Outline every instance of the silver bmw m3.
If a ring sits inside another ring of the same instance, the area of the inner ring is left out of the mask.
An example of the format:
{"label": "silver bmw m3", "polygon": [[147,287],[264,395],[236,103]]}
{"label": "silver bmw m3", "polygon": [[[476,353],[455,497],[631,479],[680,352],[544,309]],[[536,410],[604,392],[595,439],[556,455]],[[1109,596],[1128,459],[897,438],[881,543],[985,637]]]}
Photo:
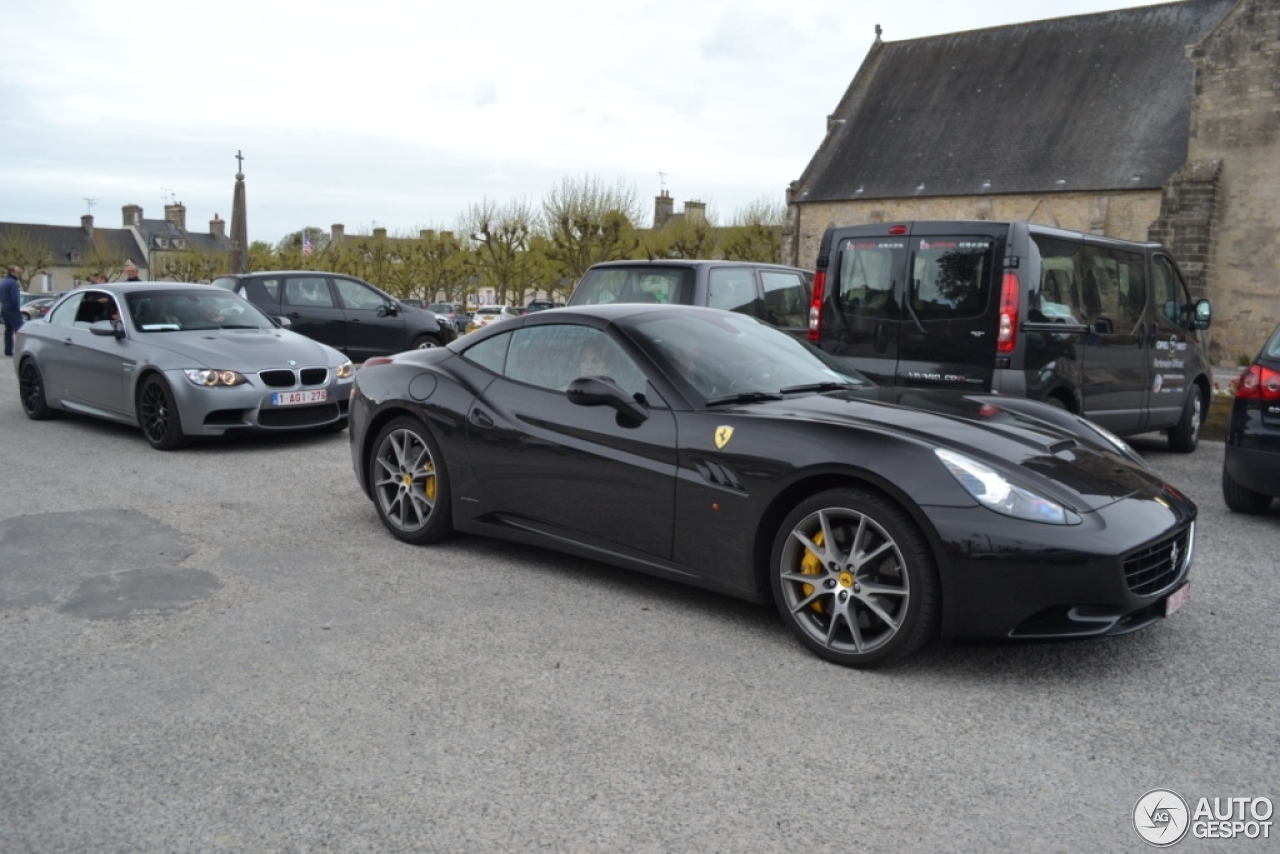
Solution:
{"label": "silver bmw m3", "polygon": [[164,282],[136,282],[90,286],[68,293],[44,318],[26,323],[17,334],[14,358],[23,409],[32,420],[48,419],[69,411],[139,426],[150,445],[163,451],[180,447],[193,437],[219,436],[240,431],[339,430],[346,426],[353,365],[340,351],[290,331],[244,299],[227,291],[205,285]]}

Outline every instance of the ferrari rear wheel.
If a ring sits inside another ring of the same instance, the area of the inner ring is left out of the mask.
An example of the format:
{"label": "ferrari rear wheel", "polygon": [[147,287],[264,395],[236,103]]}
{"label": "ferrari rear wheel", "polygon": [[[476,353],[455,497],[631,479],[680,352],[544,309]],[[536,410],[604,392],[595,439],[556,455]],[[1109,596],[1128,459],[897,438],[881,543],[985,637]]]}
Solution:
{"label": "ferrari rear wheel", "polygon": [[772,551],[772,583],[775,602],[783,619],[804,644],[828,661],[851,667],[874,667],[902,658],[923,646],[934,635],[938,614],[938,585],[935,566],[925,539],[907,515],[884,496],[852,487],[825,491],[801,503],[782,523]]}
{"label": "ferrari rear wheel", "polygon": [[189,441],[182,429],[179,410],[170,387],[160,376],[153,374],[144,380],[138,392],[137,405],[137,416],[145,437],[152,447],[158,450],[174,450],[186,445]]}
{"label": "ferrari rear wheel", "polygon": [[438,542],[452,533],[448,478],[438,446],[425,426],[418,420],[405,416],[391,421],[378,434],[369,463],[369,475],[376,509],[384,524],[393,535],[405,542],[420,545]]}
{"label": "ferrari rear wheel", "polygon": [[31,420],[46,420],[62,414],[48,405],[42,376],[38,367],[32,358],[26,358],[19,367],[19,393],[24,412]]}

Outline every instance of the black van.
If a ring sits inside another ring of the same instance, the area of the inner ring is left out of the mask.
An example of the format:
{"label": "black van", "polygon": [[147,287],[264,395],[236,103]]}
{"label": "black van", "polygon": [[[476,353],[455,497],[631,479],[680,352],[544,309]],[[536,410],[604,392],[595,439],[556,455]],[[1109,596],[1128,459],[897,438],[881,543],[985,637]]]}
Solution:
{"label": "black van", "polygon": [[1211,388],[1211,367],[1197,331],[1210,326],[1209,301],[1192,301],[1174,259],[1158,244],[1129,242],[1021,222],[919,221],[828,228],[821,242],[809,322],[809,339],[882,384],[960,389],[1022,396],[1066,408],[1122,435],[1166,429],[1172,451],[1190,452],[1196,447]]}

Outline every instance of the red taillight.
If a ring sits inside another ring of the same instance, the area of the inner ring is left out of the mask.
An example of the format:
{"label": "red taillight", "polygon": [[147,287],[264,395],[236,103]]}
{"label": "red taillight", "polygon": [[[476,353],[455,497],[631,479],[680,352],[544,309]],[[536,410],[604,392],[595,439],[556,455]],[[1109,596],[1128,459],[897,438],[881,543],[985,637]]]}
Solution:
{"label": "red taillight", "polygon": [[1000,307],[997,343],[997,353],[1011,353],[1015,348],[1017,341],[1017,334],[1019,299],[1019,283],[1016,275],[1012,272],[1005,272],[1003,279]]}
{"label": "red taillight", "polygon": [[907,234],[907,226],[903,225],[894,225],[889,228],[889,234],[894,236]]}
{"label": "red taillight", "polygon": [[808,328],[808,339],[815,342],[820,340],[821,332],[821,315],[824,298],[826,271],[820,269],[815,274],[811,304],[809,309]]}
{"label": "red taillight", "polygon": [[1280,400],[1280,372],[1271,369],[1255,363],[1243,373],[1238,381],[1236,397],[1243,399]]}

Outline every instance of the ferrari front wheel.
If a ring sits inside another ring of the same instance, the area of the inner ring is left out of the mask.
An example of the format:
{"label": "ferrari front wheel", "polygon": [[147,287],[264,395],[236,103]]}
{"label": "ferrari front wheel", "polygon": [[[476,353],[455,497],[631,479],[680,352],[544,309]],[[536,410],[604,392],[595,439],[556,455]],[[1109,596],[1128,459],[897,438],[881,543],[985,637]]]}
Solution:
{"label": "ferrari front wheel", "polygon": [[772,585],[775,602],[784,621],[804,644],[824,659],[846,666],[871,667],[897,660],[919,649],[934,635],[938,616],[938,583],[933,559],[926,541],[910,518],[883,495],[855,488],[827,490],[804,501],[783,521],[772,549]]}
{"label": "ferrari front wheel", "polygon": [[377,435],[369,462],[369,474],[375,506],[382,521],[389,531],[400,540],[418,545],[440,541],[452,533],[448,480],[440,450],[424,424],[411,417],[399,417],[387,424]]}

